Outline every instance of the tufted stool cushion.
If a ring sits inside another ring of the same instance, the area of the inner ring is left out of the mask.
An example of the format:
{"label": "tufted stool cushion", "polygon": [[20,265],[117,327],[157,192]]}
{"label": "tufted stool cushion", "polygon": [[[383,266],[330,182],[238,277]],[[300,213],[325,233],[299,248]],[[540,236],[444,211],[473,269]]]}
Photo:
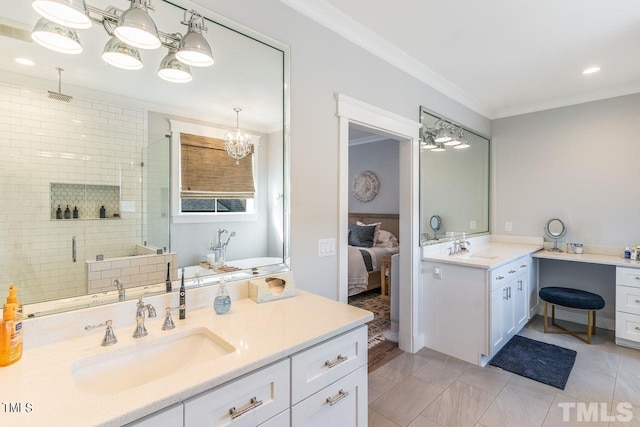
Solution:
{"label": "tufted stool cushion", "polygon": [[[560,287],[545,287],[540,289],[539,294],[540,299],[544,301],[544,333],[567,333],[591,345],[591,336],[596,333],[596,310],[602,309],[605,305],[605,301],[601,296],[594,293],[576,289]],[[569,330],[555,322],[555,305],[567,308],[587,311],[587,331],[581,331]],[[551,330],[548,325],[547,318],[547,304],[551,304],[552,311],[551,320],[551,325],[561,330]],[[586,339],[579,335],[586,334]]]}
{"label": "tufted stool cushion", "polygon": [[559,305],[571,308],[589,310],[597,310],[602,309],[605,305],[605,301],[601,296],[594,293],[576,289],[560,287],[545,287],[540,289],[539,294],[541,299],[550,303]]}

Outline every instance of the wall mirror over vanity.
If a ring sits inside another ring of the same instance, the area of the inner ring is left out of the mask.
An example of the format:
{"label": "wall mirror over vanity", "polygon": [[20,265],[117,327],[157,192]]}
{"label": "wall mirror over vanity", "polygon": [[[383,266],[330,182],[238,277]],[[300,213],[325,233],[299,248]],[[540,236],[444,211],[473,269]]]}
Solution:
{"label": "wall mirror over vanity", "polygon": [[[0,182],[2,186],[0,288],[15,282],[27,313],[59,311],[118,301],[115,278],[126,283],[128,298],[136,298],[140,291],[163,291],[169,261],[171,280],[178,280],[178,268],[186,267],[188,282],[213,282],[222,274],[251,275],[288,269],[288,180],[287,176],[288,48],[187,1],[154,1],[152,17],[160,33],[161,46],[156,49],[133,49],[120,46],[109,23],[98,23],[98,18],[128,10],[132,3],[124,0],[93,0],[90,5],[104,13],[92,13],[93,26],[73,31],[71,47],[82,51],[76,54],[59,53],[32,41],[33,28],[61,33],[60,27],[42,20],[27,1],[18,2],[0,13],[0,111],[2,129]],[[200,32],[210,45],[215,62],[211,66],[187,65],[175,59],[189,31]],[[232,157],[225,151],[225,135],[239,126],[252,143],[244,158]],[[125,59],[124,69],[112,65],[114,59]]]}
{"label": "wall mirror over vanity", "polygon": [[436,243],[452,236],[484,234],[489,233],[489,171],[490,165],[489,138],[421,106],[420,111],[420,121],[423,125],[420,131],[420,221],[421,245]]}

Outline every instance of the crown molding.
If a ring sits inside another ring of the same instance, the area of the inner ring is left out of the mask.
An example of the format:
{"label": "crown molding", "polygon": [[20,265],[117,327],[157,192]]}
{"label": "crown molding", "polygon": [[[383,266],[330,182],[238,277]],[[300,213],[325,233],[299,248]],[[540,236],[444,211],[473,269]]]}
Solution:
{"label": "crown molding", "polygon": [[466,107],[488,118],[492,118],[495,114],[494,109],[470,95],[445,78],[358,22],[325,0],[279,0],[284,4],[322,25],[381,59],[398,68]]}
{"label": "crown molding", "polygon": [[493,120],[531,113],[576,105],[591,102],[612,98],[640,93],[640,83],[635,83],[615,88],[610,88],[586,94],[574,96],[568,98],[535,104],[529,106],[508,108],[497,110],[491,119]]}

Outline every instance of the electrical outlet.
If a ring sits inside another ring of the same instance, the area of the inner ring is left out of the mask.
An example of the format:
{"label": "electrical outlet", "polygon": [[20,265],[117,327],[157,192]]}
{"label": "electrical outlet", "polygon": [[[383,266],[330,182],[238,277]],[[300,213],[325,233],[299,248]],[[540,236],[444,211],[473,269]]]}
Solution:
{"label": "electrical outlet", "polygon": [[513,230],[513,226],[512,222],[506,222],[505,225],[505,231],[510,232]]}
{"label": "electrical outlet", "polygon": [[476,222],[475,220],[471,220],[470,223],[470,228],[471,230],[475,230],[476,228]]}
{"label": "electrical outlet", "polygon": [[434,266],[433,269],[433,278],[436,279],[441,280],[442,278],[442,267],[438,266]]}

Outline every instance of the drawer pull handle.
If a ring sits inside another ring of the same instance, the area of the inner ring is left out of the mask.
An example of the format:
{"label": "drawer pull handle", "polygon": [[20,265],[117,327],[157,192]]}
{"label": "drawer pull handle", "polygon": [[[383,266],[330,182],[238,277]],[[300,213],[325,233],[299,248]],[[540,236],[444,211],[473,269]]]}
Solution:
{"label": "drawer pull handle", "polygon": [[640,327],[636,326],[635,328],[636,330],[640,330]]}
{"label": "drawer pull handle", "polygon": [[509,274],[512,274],[517,272],[514,270],[509,270]]}
{"label": "drawer pull handle", "polygon": [[501,280],[505,278],[502,276],[498,276],[497,275],[496,280]]}
{"label": "drawer pull handle", "polygon": [[638,275],[637,277],[636,275],[635,280],[640,280],[640,278]]}
{"label": "drawer pull handle", "polygon": [[339,364],[349,359],[347,358],[349,357],[343,356],[339,354],[333,361],[328,361],[330,360],[325,361],[324,366],[328,368],[332,368]]}
{"label": "drawer pull handle", "polygon": [[258,401],[256,397],[252,397],[249,404],[245,407],[239,410],[238,410],[234,407],[232,407],[229,411],[230,414],[232,419],[234,419],[254,409],[263,404],[262,400]]}
{"label": "drawer pull handle", "polygon": [[519,267],[521,268],[526,268],[527,266],[527,264],[524,264]]}
{"label": "drawer pull handle", "polygon": [[331,406],[332,406],[342,399],[348,396],[350,392],[345,392],[344,390],[340,389],[338,393],[335,397],[329,397],[325,400]]}

